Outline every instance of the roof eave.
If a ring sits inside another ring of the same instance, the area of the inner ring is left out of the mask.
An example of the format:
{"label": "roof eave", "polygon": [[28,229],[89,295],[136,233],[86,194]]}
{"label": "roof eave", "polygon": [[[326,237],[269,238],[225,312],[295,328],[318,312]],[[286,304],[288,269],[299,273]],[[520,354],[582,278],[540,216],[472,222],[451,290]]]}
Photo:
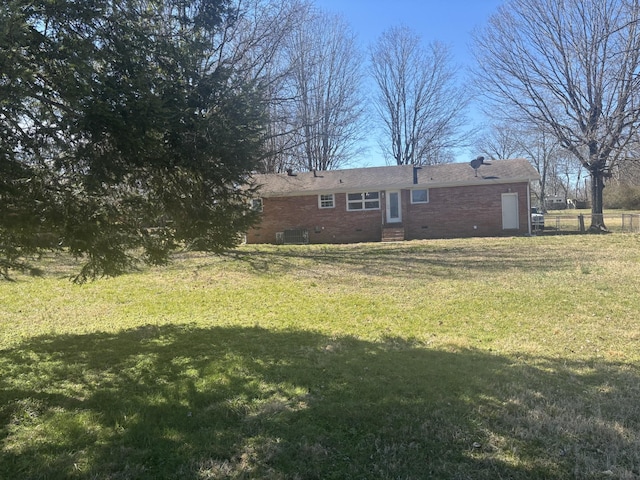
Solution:
{"label": "roof eave", "polygon": [[399,190],[421,188],[445,188],[469,186],[480,186],[490,184],[529,183],[533,181],[539,180],[539,178],[518,177],[519,178],[488,178],[478,177],[478,179],[463,181],[437,182],[438,181],[422,181],[417,183],[387,184],[373,185],[365,187],[350,187],[341,185],[337,187],[329,188],[302,190],[294,190],[286,192],[266,191],[262,192],[258,191],[263,198],[284,197],[289,197],[335,193],[345,193],[365,191]]}

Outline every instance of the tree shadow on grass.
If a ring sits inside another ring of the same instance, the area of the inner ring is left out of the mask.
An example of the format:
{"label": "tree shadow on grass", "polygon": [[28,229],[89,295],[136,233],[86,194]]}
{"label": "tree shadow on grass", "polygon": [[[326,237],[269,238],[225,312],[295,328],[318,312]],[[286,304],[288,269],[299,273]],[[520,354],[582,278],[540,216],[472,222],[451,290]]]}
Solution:
{"label": "tree shadow on grass", "polygon": [[289,246],[235,251],[227,253],[234,258],[244,261],[256,271],[273,273],[278,272],[284,273],[304,269],[304,262],[309,262],[310,268],[315,269],[325,267],[332,269],[337,268],[359,274],[391,276],[397,278],[415,278],[419,276],[446,278],[461,278],[476,274],[484,276],[493,273],[503,273],[514,270],[544,273],[575,269],[575,262],[572,258],[549,255],[540,245],[532,245],[528,247],[509,248],[503,244],[494,245],[489,240],[485,243],[469,243],[463,246],[447,246],[440,243],[435,246],[425,241],[409,242],[398,244],[364,244],[333,246],[326,247],[321,245]]}
{"label": "tree shadow on grass", "polygon": [[638,371],[618,364],[574,364],[552,359],[514,359],[475,350],[431,350],[394,337],[378,343],[297,331],[270,331],[258,328],[199,328],[184,326],[143,327],[123,332],[38,337],[0,354],[0,422],[3,439],[0,478],[94,479],[388,479],[455,478],[492,479],[636,478],[640,475]]}

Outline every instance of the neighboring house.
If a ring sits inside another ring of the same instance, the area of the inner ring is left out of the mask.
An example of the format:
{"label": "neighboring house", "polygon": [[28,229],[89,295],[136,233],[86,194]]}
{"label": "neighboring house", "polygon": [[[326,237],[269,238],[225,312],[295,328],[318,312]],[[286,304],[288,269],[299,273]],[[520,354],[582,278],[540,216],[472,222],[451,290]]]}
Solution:
{"label": "neighboring house", "polygon": [[475,169],[466,163],[459,163],[417,167],[409,165],[281,174],[257,174],[252,179],[260,187],[253,207],[263,212],[260,224],[248,232],[246,238],[248,243],[346,243],[439,238],[531,234],[530,203],[530,182],[539,179],[539,175],[526,159],[494,160]]}

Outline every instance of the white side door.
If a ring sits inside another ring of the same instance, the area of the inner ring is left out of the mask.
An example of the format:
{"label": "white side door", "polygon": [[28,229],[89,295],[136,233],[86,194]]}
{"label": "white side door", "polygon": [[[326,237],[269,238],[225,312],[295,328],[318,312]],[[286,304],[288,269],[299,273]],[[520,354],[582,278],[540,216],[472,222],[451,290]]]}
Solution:
{"label": "white side door", "polygon": [[504,193],[502,196],[502,222],[504,230],[511,229],[519,229],[519,220],[518,197],[518,193]]}

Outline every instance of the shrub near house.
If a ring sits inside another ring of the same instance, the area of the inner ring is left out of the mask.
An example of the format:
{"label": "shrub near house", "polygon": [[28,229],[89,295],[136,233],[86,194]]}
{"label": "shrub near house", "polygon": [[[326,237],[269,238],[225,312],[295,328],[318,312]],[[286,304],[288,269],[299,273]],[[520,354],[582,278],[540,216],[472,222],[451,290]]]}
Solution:
{"label": "shrub near house", "polygon": [[491,161],[475,170],[465,163],[416,167],[409,165],[312,172],[254,175],[253,180],[259,187],[260,199],[255,202],[262,210],[261,223],[247,233],[247,243],[347,243],[391,240],[509,235],[530,233],[530,182],[539,178],[537,172],[526,159]]}

